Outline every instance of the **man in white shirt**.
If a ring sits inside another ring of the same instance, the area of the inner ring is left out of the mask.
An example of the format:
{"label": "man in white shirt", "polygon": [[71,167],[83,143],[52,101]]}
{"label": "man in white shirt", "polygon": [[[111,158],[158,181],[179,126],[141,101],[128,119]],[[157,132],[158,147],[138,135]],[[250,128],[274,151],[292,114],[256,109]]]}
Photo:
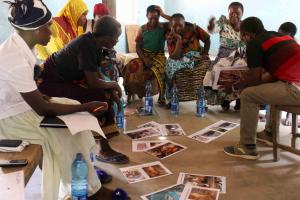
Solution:
{"label": "man in white shirt", "polygon": [[[31,0],[27,1],[10,2],[9,19],[10,23],[16,30],[0,47],[0,138],[27,140],[34,144],[38,144],[42,146],[43,152],[43,166],[42,199],[51,200],[62,198],[66,195],[70,194],[71,174],[71,166],[77,152],[79,152],[83,154],[89,168],[88,181],[90,199],[107,199],[111,199],[112,192],[102,187],[89,158],[91,148],[95,145],[95,141],[91,132],[80,133],[76,135],[72,136],[67,129],[62,129],[40,128],[39,124],[43,116],[53,116],[85,111],[95,114],[99,114],[107,110],[107,104],[102,102],[92,102],[84,104],[79,104],[75,101],[71,100],[65,100],[69,104],[52,103],[39,92],[33,78],[34,74],[34,67],[36,60],[31,49],[37,44],[46,45],[50,38],[51,33],[50,28],[52,17],[51,13],[45,5],[39,0]],[[64,188],[64,192],[59,195],[59,189],[60,183]],[[92,112],[97,109],[97,112]]]}

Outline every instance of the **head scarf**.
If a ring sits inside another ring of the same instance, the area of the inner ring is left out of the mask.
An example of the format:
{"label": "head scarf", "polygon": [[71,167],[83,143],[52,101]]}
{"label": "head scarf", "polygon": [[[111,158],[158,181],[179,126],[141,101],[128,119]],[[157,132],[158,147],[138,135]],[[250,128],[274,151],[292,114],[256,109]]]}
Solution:
{"label": "head scarf", "polygon": [[96,15],[105,16],[103,15],[108,15],[110,14],[109,10],[106,5],[105,5],[101,3],[97,3],[99,4],[95,4],[94,9],[94,16]]}
{"label": "head scarf", "polygon": [[35,30],[48,23],[52,20],[52,15],[51,13],[46,6],[41,0],[16,0],[12,1],[4,1],[10,5],[8,17],[9,22],[16,28],[23,30]]}
{"label": "head scarf", "polygon": [[79,19],[82,15],[83,14],[88,11],[88,8],[86,4],[83,0],[69,0],[62,9],[57,16],[58,17],[65,17],[68,21],[70,24],[72,28],[75,33],[78,33],[78,28],[77,23]]}

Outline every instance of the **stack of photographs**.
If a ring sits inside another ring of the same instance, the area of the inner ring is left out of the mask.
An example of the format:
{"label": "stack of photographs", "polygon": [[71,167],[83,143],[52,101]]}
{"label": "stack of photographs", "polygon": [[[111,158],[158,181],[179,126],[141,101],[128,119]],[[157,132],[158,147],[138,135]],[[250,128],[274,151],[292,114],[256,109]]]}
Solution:
{"label": "stack of photographs", "polygon": [[144,164],[128,167],[124,168],[120,168],[120,170],[128,182],[129,184],[148,180],[158,178],[172,174],[172,172],[167,169],[163,164],[157,161],[157,162],[146,163]]}
{"label": "stack of photographs", "polygon": [[193,134],[188,136],[190,138],[204,143],[208,143],[222,136],[228,132],[234,129],[240,125],[232,122],[231,122],[220,120],[222,121],[220,121],[205,128]]}

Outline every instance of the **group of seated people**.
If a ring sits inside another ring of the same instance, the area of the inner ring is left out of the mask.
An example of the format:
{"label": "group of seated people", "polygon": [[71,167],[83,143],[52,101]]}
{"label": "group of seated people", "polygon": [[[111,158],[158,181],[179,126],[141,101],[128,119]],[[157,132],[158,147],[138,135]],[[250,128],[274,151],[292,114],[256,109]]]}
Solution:
{"label": "group of seated people", "polygon": [[[96,133],[86,131],[73,136],[65,129],[39,128],[39,124],[43,116],[56,116],[86,111],[96,116],[102,128],[110,127],[111,131],[107,131],[107,138],[113,137],[119,131],[115,128],[115,113],[121,110],[121,100],[122,92],[117,80],[120,72],[114,49],[121,34],[121,24],[112,17],[108,16],[109,10],[102,4],[95,5],[93,21],[86,19],[88,9],[83,0],[69,0],[57,17],[52,18],[52,14],[41,0],[11,1],[8,18],[15,31],[0,47],[0,88],[1,92],[0,103],[0,138],[27,140],[34,144],[41,144],[43,151],[43,190],[42,195],[43,199],[58,199],[70,193],[71,173],[71,165],[76,153],[81,151],[89,167],[88,177],[89,191],[89,199],[112,199],[113,192],[102,186],[89,159],[90,151],[95,144],[95,139],[99,140],[100,150],[96,157],[99,161],[117,164],[129,162],[129,157],[112,149],[107,139]],[[136,41],[136,45],[141,65],[150,71],[149,78],[157,80],[159,87],[159,104],[164,105],[170,98],[170,90],[174,75],[179,69],[200,67],[207,71],[213,70],[213,65],[223,58],[242,48],[247,48],[243,55],[246,59],[248,69],[237,83],[222,86],[220,92],[224,92],[222,106],[228,108],[227,95],[237,91],[241,104],[241,120],[240,141],[237,145],[225,147],[224,151],[227,155],[255,160],[259,157],[256,146],[256,139],[269,140],[270,135],[257,135],[256,131],[259,106],[268,104],[299,105],[300,97],[300,47],[293,37],[296,32],[289,32],[291,23],[282,25],[279,32],[266,31],[260,19],[253,17],[241,20],[244,9],[241,3],[235,2],[229,5],[229,18],[222,16],[217,22],[213,17],[209,22],[208,31],[220,33],[220,48],[217,56],[210,66],[204,65],[198,59],[209,59],[210,37],[205,30],[194,24],[187,22],[182,14],[166,15],[159,6],[148,6],[147,13],[148,23],[140,27]],[[164,49],[166,40],[170,58],[165,58]],[[166,23],[159,22],[160,15],[170,21]],[[39,66],[32,51],[34,48],[40,61]],[[59,193],[59,185],[65,189]],[[199,41],[205,43],[203,48]]]}

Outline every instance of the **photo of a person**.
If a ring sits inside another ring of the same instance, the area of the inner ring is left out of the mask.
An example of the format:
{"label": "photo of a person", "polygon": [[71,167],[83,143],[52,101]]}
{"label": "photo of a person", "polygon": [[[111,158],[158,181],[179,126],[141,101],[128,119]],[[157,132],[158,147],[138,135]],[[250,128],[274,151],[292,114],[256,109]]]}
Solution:
{"label": "photo of a person", "polygon": [[222,192],[224,192],[222,187],[224,183],[221,177],[211,176],[199,175],[189,174],[185,174],[185,176],[183,180],[183,184],[191,183],[191,184],[195,186],[202,187],[213,188],[218,189]]}
{"label": "photo of a person", "polygon": [[140,169],[130,169],[132,170],[127,170],[122,172],[127,179],[129,183],[133,183],[141,180],[144,180],[145,178],[139,170]]}
{"label": "photo of a person", "polygon": [[132,130],[134,131],[125,132],[126,135],[130,137],[130,138],[134,140],[137,139],[145,138],[149,137],[158,136],[162,134],[155,129],[151,128],[141,128],[143,129]]}
{"label": "photo of a person", "polygon": [[142,168],[149,177],[152,178],[161,176],[166,175],[168,174],[164,168],[160,165],[155,165],[151,166],[145,167]]}
{"label": "photo of a person", "polygon": [[192,188],[192,189],[188,197],[188,200],[217,200],[218,195],[218,191],[208,190],[197,188]]}
{"label": "photo of a person", "polygon": [[147,152],[156,157],[160,159],[162,159],[171,155],[180,151],[184,149],[184,147],[178,145],[170,142],[169,142],[165,144],[164,144],[149,150]]}
{"label": "photo of a person", "polygon": [[[208,130],[208,131],[200,135],[203,137],[216,137],[220,135],[221,135],[221,133],[214,130]],[[228,130],[222,129],[226,131]]]}

